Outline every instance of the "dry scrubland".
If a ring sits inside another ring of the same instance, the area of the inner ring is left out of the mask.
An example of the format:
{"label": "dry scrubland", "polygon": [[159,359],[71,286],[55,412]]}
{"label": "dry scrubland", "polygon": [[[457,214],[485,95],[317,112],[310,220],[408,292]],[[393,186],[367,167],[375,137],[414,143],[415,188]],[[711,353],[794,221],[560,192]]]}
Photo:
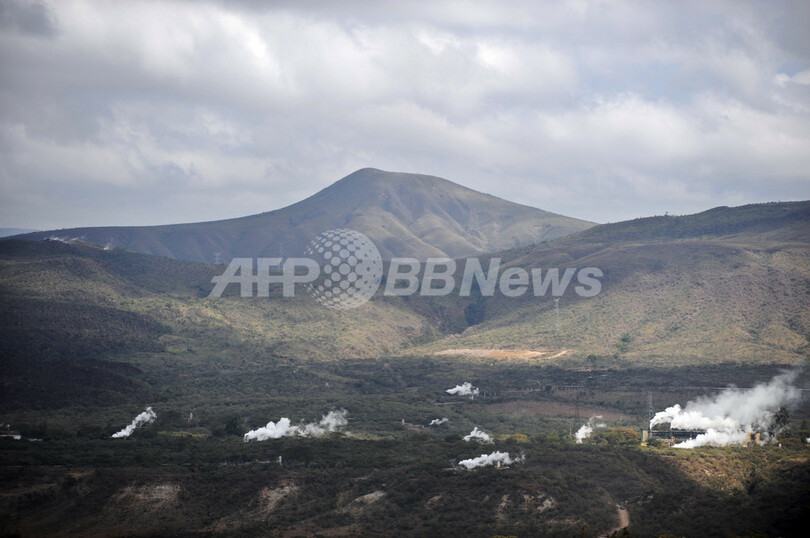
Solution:
{"label": "dry scrubland", "polygon": [[[616,503],[628,506],[632,536],[797,535],[808,524],[808,402],[790,411],[791,432],[781,436],[782,447],[674,449],[640,446],[637,431],[645,423],[649,393],[656,409],[711,393],[731,382],[747,388],[772,377],[779,368],[807,360],[809,330],[808,204],[774,204],[722,210],[690,217],[664,217],[598,227],[575,236],[502,253],[504,263],[524,267],[601,267],[605,272],[602,295],[589,300],[566,294],[560,300],[560,332],[555,334],[552,298],[377,298],[359,310],[328,312],[307,298],[241,299],[234,288],[222,300],[206,298],[211,278],[223,268],[83,245],[0,241],[0,350],[3,360],[0,421],[24,440],[1,439],[0,532],[9,535],[210,535],[433,535],[437,534],[591,536],[617,527]],[[345,431],[320,438],[285,438],[257,443],[242,443],[243,433],[284,417],[311,422],[340,407],[349,410]],[[454,462],[499,450],[526,459],[505,469],[458,470]],[[159,417],[126,440],[109,438],[149,404]],[[593,414],[602,414],[607,425],[580,446],[570,435]],[[447,395],[444,390],[468,380],[481,390],[476,399]],[[491,446],[461,440],[476,426],[495,437]],[[450,420],[437,428],[427,423],[443,416]]]}

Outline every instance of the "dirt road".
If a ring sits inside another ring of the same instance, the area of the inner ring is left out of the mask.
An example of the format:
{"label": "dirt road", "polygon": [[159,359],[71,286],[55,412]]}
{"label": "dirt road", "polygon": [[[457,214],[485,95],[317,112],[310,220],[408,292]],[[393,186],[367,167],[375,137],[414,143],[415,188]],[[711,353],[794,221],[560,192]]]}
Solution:
{"label": "dirt road", "polygon": [[629,513],[625,507],[621,505],[617,505],[618,527],[615,528],[600,536],[599,538],[606,538],[611,535],[618,534],[622,530],[629,527],[630,521]]}
{"label": "dirt road", "polygon": [[629,527],[630,521],[629,513],[626,508],[620,506],[616,508],[619,520],[619,525],[618,530],[621,530],[625,528]]}

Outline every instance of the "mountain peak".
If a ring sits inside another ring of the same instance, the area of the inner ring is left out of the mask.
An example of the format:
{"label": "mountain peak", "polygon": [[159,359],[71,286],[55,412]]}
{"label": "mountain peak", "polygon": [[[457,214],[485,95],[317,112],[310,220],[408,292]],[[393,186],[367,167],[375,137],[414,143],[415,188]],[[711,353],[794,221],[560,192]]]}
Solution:
{"label": "mountain peak", "polygon": [[384,258],[399,257],[457,257],[481,254],[535,243],[587,229],[591,223],[511,202],[481,193],[436,176],[385,171],[373,168],[362,168],[348,175],[310,197],[295,204],[275,211],[229,220],[163,226],[86,228],[29,234],[25,239],[41,239],[55,235],[76,238],[89,242],[192,261],[228,260],[232,257],[300,256],[316,234],[335,228],[350,228],[364,233],[376,244]]}
{"label": "mountain peak", "polygon": [[440,184],[453,185],[457,188],[474,192],[472,190],[447,180],[436,176],[414,173],[386,171],[374,168],[366,167],[358,170],[333,183],[331,187],[360,184],[367,185],[409,185],[413,187],[429,187],[433,185]]}

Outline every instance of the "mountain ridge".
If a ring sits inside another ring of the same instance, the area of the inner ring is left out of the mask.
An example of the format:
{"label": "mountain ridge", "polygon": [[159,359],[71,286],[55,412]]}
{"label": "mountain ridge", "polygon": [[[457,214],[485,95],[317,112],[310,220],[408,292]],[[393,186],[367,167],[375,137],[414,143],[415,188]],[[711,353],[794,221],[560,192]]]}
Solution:
{"label": "mountain ridge", "polygon": [[790,228],[791,234],[784,239],[810,240],[810,230],[806,225],[810,220],[810,201],[791,201],[789,202],[772,202],[748,204],[734,207],[720,206],[697,213],[686,215],[670,215],[646,217],[595,226],[579,235],[583,238],[597,239],[609,236],[614,240],[653,239],[657,238],[680,239],[702,237],[732,236],[736,233],[754,234],[766,234],[770,231]]}
{"label": "mountain ridge", "polygon": [[480,254],[552,239],[589,228],[593,223],[567,217],[484,194],[435,176],[381,171],[365,167],[345,177],[307,198],[281,209],[232,219],[157,226],[72,228],[21,235],[19,239],[39,240],[50,237],[77,238],[87,242],[189,261],[213,262],[239,256],[250,257],[294,256],[302,255],[307,244],[319,233],[336,228],[353,228],[369,236],[385,258],[400,256],[425,257],[455,257]]}
{"label": "mountain ridge", "polygon": [[[208,298],[212,277],[222,272],[220,267],[74,243],[0,240],[0,287],[6,306],[7,342],[30,342],[23,329],[45,324],[32,335],[34,341],[50,342],[65,327],[57,313],[60,305],[85,308],[83,315],[101,332],[93,349],[105,350],[120,340],[140,345],[165,326],[185,334],[190,348],[200,347],[195,324],[202,323],[208,332],[228,340],[246,330],[276,354],[291,357],[329,358],[364,357],[403,353],[427,354],[458,348],[493,349],[548,349],[569,350],[558,359],[580,368],[588,356],[601,365],[700,364],[727,362],[790,364],[810,351],[810,313],[807,309],[810,285],[810,219],[805,215],[810,203],[766,204],[716,210],[679,218],[681,228],[663,227],[666,232],[626,236],[623,222],[537,245],[486,255],[502,258],[501,271],[517,266],[525,270],[595,266],[604,272],[601,294],[585,299],[573,295],[573,286],[560,298],[558,330],[552,296],[462,297],[455,293],[444,297],[385,297],[380,290],[366,306],[340,313],[319,306],[302,290],[290,301],[271,293],[271,299],[238,299],[239,287],[231,286],[221,300]],[[704,219],[719,219],[715,236],[680,237]],[[626,222],[656,224],[672,216]],[[78,325],[68,331],[71,339],[83,329]],[[37,354],[56,350],[48,343]]]}
{"label": "mountain ridge", "polygon": [[480,321],[462,332],[425,346],[424,350],[482,348],[567,349],[570,357],[588,358],[597,365],[638,364],[649,365],[718,363],[722,362],[791,364],[805,359],[810,349],[810,237],[810,201],[754,204],[732,208],[722,207],[691,215],[650,217],[600,226],[546,243],[499,253],[503,269],[598,267],[603,273],[601,293],[592,298],[578,298],[571,289],[560,298],[557,309],[550,295],[535,297],[529,293],[517,299],[495,296],[475,305]]}

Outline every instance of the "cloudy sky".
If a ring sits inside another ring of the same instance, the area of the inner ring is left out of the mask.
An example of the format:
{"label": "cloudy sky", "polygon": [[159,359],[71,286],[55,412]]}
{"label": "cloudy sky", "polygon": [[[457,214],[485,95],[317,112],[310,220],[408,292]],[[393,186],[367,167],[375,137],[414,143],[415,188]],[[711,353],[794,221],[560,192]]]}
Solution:
{"label": "cloudy sky", "polygon": [[0,226],[45,229],[79,226],[178,223],[242,216],[290,205],[361,167],[437,175],[500,197],[576,217],[605,222],[649,215],[692,213],[720,205],[810,198],[810,2],[643,2],[602,0],[482,2],[466,0],[321,2],[43,1],[0,0]]}

